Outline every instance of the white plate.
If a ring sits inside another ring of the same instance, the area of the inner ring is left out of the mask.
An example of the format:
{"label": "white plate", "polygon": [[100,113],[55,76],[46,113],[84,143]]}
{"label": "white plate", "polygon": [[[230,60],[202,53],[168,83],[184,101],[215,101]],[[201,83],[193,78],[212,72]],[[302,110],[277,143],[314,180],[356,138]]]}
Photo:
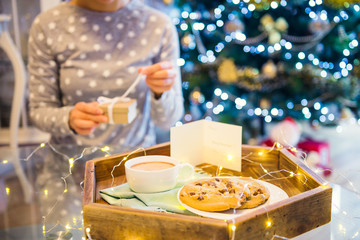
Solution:
{"label": "white plate", "polygon": [[[179,194],[182,188],[178,191],[178,193],[177,197],[179,202],[183,207],[192,212],[201,216],[218,219],[225,220],[229,220],[243,214],[248,213],[262,207],[265,207],[271,204],[288,198],[288,196],[286,192],[280,188],[270,183],[264,181],[253,179],[264,185],[268,189],[270,193],[270,197],[269,198],[265,203],[258,206],[254,208],[248,209],[232,209],[224,211],[218,212],[211,212],[198,210],[191,207],[181,202],[180,197],[179,199]],[[225,178],[223,177],[216,177],[219,178]]]}

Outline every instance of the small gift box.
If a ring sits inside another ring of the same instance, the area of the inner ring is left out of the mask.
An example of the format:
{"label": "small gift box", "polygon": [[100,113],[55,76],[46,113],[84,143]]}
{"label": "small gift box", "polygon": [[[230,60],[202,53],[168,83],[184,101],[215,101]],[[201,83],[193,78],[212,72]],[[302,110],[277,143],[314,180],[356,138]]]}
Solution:
{"label": "small gift box", "polygon": [[99,107],[103,110],[105,115],[109,118],[109,123],[112,124],[124,124],[131,123],[135,118],[137,114],[137,109],[136,111],[137,103],[135,99],[123,98],[115,98],[111,99],[103,97],[99,97],[98,102],[100,103]]}

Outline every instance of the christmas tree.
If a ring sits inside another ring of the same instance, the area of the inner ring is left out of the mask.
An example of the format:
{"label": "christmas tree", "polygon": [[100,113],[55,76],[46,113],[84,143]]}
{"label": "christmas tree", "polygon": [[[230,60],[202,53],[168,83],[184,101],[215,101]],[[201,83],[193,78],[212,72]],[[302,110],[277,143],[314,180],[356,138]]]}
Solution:
{"label": "christmas tree", "polygon": [[303,120],[314,126],[323,125],[336,125],[345,116],[350,115],[358,120],[359,111],[360,81],[359,43],[360,31],[360,6],[357,1],[313,0],[308,1],[302,0],[287,1],[283,0],[264,1],[258,0],[230,0],[209,1],[205,0],[187,1],[180,0],[176,2],[178,12],[173,18],[179,33],[181,48],[181,60],[184,92],[187,110],[184,122],[197,120],[202,118],[244,126],[244,141],[264,134],[264,124],[281,120],[289,116],[299,121]]}

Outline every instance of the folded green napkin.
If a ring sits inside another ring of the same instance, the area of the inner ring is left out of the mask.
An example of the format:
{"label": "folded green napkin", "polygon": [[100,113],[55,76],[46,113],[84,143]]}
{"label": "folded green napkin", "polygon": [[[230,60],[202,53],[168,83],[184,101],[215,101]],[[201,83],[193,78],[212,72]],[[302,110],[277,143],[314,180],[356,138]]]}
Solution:
{"label": "folded green napkin", "polygon": [[[101,190],[100,189],[100,194],[104,200],[108,202],[109,204],[114,205],[132,208],[155,211],[166,212],[170,212],[183,214],[194,215],[194,214],[184,208],[178,201],[177,196],[179,189],[187,183],[182,182],[177,184],[173,189],[167,191],[155,193],[138,193],[131,190],[127,183],[120,185]],[[208,173],[200,172],[195,172],[194,178],[190,181],[193,181],[200,178],[209,177]]]}

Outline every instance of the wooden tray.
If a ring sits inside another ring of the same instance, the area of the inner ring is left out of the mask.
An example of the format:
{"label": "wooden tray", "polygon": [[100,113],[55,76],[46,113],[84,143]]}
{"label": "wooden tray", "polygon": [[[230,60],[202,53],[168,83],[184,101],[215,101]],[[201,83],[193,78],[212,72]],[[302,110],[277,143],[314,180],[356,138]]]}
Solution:
{"label": "wooden tray", "polygon": [[[278,150],[271,150],[265,147],[256,147],[243,145],[242,154],[248,160],[243,160],[241,175],[257,178],[265,174],[264,170],[272,173],[273,177],[267,175],[261,179],[267,181],[281,188],[288,194],[289,198],[270,205],[265,209],[259,208],[252,212],[236,217],[233,222],[197,216],[192,216],[170,213],[164,213],[114,206],[110,205],[102,199],[99,194],[100,190],[110,187],[112,182],[111,171],[128,153],[119,154],[93,160],[86,162],[84,187],[83,206],[84,230],[88,232],[92,239],[155,239],[170,239],[174,240],[193,239],[205,240],[212,239],[226,240],[233,239],[249,240],[260,239],[273,239],[274,235],[291,238],[316,228],[331,221],[331,210],[332,188],[323,180],[309,169],[303,162],[284,149]],[[170,155],[170,143],[165,143],[146,149],[146,155]],[[124,167],[122,163],[114,172],[115,180],[114,185],[119,185],[126,182]],[[130,155],[129,159],[143,155],[143,152]],[[209,168],[209,172],[214,172],[216,168]]]}

